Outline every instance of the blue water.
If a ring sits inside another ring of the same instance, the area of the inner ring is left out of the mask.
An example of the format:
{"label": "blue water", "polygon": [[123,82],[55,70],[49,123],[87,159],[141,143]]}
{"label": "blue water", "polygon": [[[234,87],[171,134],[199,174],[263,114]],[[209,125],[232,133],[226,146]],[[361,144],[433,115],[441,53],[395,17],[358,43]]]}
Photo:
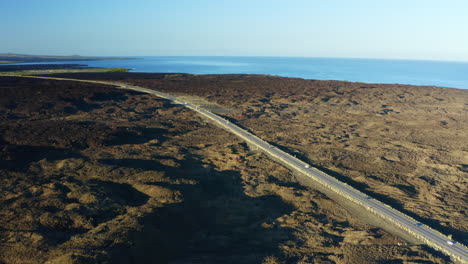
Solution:
{"label": "blue water", "polygon": [[195,74],[218,74],[241,73],[277,75],[287,77],[298,77],[307,79],[330,80],[344,80],[356,82],[385,83],[392,83],[437,86],[468,89],[468,62],[417,61],[407,60],[361,59],[321,58],[270,57],[136,57],[136,60],[97,61],[69,62],[86,64],[92,67],[122,67],[129,68],[134,72],[190,73]]}

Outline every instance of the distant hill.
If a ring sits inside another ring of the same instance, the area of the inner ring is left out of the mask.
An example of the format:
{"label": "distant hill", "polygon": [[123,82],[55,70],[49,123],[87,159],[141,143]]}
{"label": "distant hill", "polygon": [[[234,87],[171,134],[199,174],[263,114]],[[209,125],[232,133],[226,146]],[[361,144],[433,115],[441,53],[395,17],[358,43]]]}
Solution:
{"label": "distant hill", "polygon": [[4,54],[0,54],[0,63],[12,63],[35,62],[44,62],[77,61],[85,61],[108,60],[121,60],[132,59],[134,58],[112,57],[89,57],[77,55],[65,56],[60,56],[38,55],[31,55],[19,54],[8,53]]}

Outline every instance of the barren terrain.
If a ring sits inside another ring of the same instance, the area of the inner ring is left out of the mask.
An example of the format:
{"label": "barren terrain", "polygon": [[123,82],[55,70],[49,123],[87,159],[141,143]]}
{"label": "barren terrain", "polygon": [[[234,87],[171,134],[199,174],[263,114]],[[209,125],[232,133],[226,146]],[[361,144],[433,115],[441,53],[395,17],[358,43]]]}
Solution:
{"label": "barren terrain", "polygon": [[219,112],[264,139],[333,174],[337,177],[395,207],[466,244],[468,235],[466,194],[468,162],[468,90],[392,84],[371,84],[333,81],[322,81],[252,75],[206,75],[202,76],[178,74],[167,75],[159,74],[141,74],[111,75],[76,74],[69,77],[119,80],[166,92],[199,97],[210,102],[211,109],[215,111],[220,108],[230,110]]}
{"label": "barren terrain", "polygon": [[[103,85],[6,77],[0,77],[0,263],[304,263],[446,263],[448,259],[421,246],[409,245],[382,230],[365,224],[351,215],[347,210],[318,192],[299,186],[290,171],[250,148],[235,137],[208,123],[190,111],[149,95],[119,90]],[[346,111],[339,115],[330,114],[334,108],[329,106],[328,117],[335,116],[335,126],[325,122],[327,115],[305,104],[306,100],[328,103],[310,94],[294,95],[292,88],[282,93],[264,90],[272,83],[307,82],[300,80],[253,76],[179,76],[120,74],[93,75],[97,78],[122,79],[145,86],[202,97],[198,102],[211,101],[209,105],[268,140],[303,155],[318,165],[332,169],[369,190],[394,201],[401,201],[369,184],[373,181],[402,192],[409,210],[422,203],[420,196],[411,196],[393,182],[385,182],[397,168],[405,168],[407,156],[385,153],[372,169],[375,179],[364,173],[371,162],[359,160],[359,148],[349,149],[359,141],[367,146],[365,153],[370,156],[392,147],[388,143],[384,149],[372,140],[372,127],[363,127],[359,122],[354,128],[360,136],[337,138],[336,133],[347,128]],[[457,212],[463,216],[463,200],[457,205],[463,191],[456,191],[457,181],[452,181],[453,192],[442,192],[449,187],[433,174],[424,175],[437,184],[417,185],[413,189],[445,194],[446,214]],[[447,226],[456,231],[464,231],[463,217],[454,215],[463,221],[457,225],[447,219]],[[330,82],[328,89],[325,82],[319,93],[332,93],[337,82]],[[435,212],[432,218],[443,219],[435,204],[423,206]],[[446,148],[462,148],[466,141],[450,141]],[[466,174],[462,165],[455,177],[461,181]],[[462,100],[467,95],[456,90],[459,94],[450,101]],[[372,113],[367,121],[380,120],[380,115]],[[362,95],[361,104],[373,100]],[[458,165],[468,163],[451,156]],[[464,125],[447,119],[447,125]],[[428,154],[440,151],[426,146]],[[330,138],[320,138],[327,133],[320,130],[327,130]],[[337,150],[342,147],[345,154],[340,156]],[[462,130],[455,138],[466,136]],[[463,112],[454,106],[453,113]],[[333,167],[340,162],[347,165]],[[364,178],[360,182],[354,175]]]}

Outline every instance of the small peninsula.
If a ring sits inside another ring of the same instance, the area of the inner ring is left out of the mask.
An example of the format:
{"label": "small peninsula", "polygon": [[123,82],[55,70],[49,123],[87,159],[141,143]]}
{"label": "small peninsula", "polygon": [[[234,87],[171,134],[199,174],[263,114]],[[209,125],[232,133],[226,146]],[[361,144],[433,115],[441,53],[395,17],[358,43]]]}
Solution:
{"label": "small peninsula", "polygon": [[89,61],[112,60],[124,60],[133,59],[135,58],[115,57],[92,57],[76,55],[64,56],[42,55],[28,55],[24,54],[4,53],[0,53],[0,64],[22,63],[41,62],[49,62],[82,61]]}

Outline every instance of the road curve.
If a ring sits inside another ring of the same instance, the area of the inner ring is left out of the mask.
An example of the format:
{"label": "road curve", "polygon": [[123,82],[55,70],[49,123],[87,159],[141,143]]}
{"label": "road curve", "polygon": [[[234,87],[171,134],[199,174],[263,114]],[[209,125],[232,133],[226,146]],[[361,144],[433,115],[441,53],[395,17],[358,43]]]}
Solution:
{"label": "road curve", "polygon": [[468,263],[468,248],[461,244],[451,240],[446,236],[435,230],[427,226],[420,223],[414,219],[371,197],[300,160],[273,146],[254,135],[209,111],[198,106],[182,100],[172,95],[145,88],[119,83],[104,81],[98,81],[48,77],[28,76],[16,76],[21,77],[47,79],[64,80],[113,85],[120,89],[132,90],[155,95],[169,100],[182,105],[197,112],[203,116],[213,121],[219,126],[228,131],[236,135],[250,144],[255,146],[262,150],[268,155],[278,160],[289,167],[294,169],[343,197],[365,208],[376,216],[392,222],[397,227],[406,232],[424,244],[441,251],[451,257],[454,261],[462,263]]}

